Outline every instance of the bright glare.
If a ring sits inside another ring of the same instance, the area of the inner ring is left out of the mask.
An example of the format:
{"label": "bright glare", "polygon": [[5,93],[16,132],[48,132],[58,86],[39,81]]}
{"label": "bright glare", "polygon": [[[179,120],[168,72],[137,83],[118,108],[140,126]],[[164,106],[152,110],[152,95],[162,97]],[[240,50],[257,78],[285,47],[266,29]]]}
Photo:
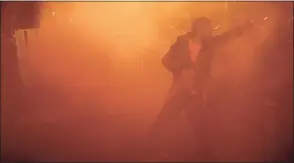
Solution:
{"label": "bright glare", "polygon": [[[115,55],[125,58],[133,57],[137,56],[147,50],[151,50],[155,48],[162,47],[165,51],[168,44],[175,39],[176,35],[183,33],[188,30],[189,26],[178,27],[177,22],[181,19],[189,23],[192,18],[205,12],[209,15],[217,15],[222,12],[223,8],[222,3],[217,3],[207,4],[199,3],[199,8],[197,11],[188,9],[191,5],[187,3],[146,3],[142,2],[106,3],[101,2],[97,3],[92,2],[60,3],[55,3],[51,2],[44,6],[43,11],[43,17],[42,21],[47,24],[49,20],[46,16],[45,11],[49,8],[53,9],[52,15],[55,16],[57,12],[58,14],[56,22],[62,23],[63,28],[74,28],[69,26],[74,26],[69,24],[64,23],[62,17],[68,17],[69,22],[74,24],[75,34],[85,38],[91,44],[95,43],[96,44],[101,43],[105,47],[109,47],[114,50]],[[174,30],[175,32],[172,40],[162,37],[162,32],[167,32]],[[43,25],[43,28],[48,28],[48,26]],[[58,26],[55,23],[55,28]],[[165,27],[166,29],[162,31]],[[166,44],[166,46],[161,45]]]}
{"label": "bright glare", "polygon": [[[65,85],[73,84],[86,85],[97,85],[101,80],[95,75],[102,65],[98,64],[102,60],[111,65],[112,76],[117,76],[127,78],[138,76],[131,73],[143,74],[140,69],[147,68],[151,66],[157,66],[157,69],[144,73],[155,74],[161,71],[166,75],[165,71],[160,64],[160,59],[167,51],[169,47],[176,39],[176,37],[189,31],[190,25],[194,18],[202,16],[206,16],[212,19],[213,26],[216,28],[214,32],[223,33],[224,18],[224,2],[205,3],[198,2],[188,3],[172,2],[174,3],[140,2],[73,2],[69,3],[51,2],[42,4],[40,29],[34,31],[34,29],[28,32],[29,45],[25,47],[34,63],[34,69],[42,72],[47,79],[59,84],[64,81]],[[75,76],[80,76],[82,80],[72,80]],[[265,29],[257,34],[267,33]],[[127,72],[129,76],[125,75],[122,71]],[[253,41],[249,41],[245,43],[250,43]]]}

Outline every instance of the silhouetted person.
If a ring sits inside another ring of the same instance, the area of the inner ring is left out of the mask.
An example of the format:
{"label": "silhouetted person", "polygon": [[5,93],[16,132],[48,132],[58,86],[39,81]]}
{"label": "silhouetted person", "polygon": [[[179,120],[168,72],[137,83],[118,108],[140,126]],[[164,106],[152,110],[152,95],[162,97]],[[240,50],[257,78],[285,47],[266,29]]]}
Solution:
{"label": "silhouetted person", "polygon": [[[211,22],[208,18],[202,17],[197,19],[193,23],[191,32],[178,37],[176,42],[171,47],[167,54],[162,59],[162,63],[173,75],[173,83],[171,87],[167,98],[161,110],[153,127],[151,138],[152,138],[161,130],[163,126],[174,120],[180,113],[183,109],[185,111],[188,117],[189,121],[194,127],[196,130],[196,124],[202,125],[204,127],[196,116],[200,110],[204,109],[204,98],[205,88],[209,79],[209,74],[211,66],[211,62],[214,56],[219,50],[221,48],[228,44],[230,41],[234,40],[252,26],[251,21],[245,24],[218,36],[212,36],[212,27]],[[203,131],[196,131],[198,134]]]}

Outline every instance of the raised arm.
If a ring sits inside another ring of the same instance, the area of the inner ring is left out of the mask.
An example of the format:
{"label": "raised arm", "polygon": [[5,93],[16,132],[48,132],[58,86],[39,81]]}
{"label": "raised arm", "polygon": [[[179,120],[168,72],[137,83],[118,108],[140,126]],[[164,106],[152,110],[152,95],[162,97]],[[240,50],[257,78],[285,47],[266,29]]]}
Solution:
{"label": "raised arm", "polygon": [[253,22],[251,21],[249,21],[243,25],[239,26],[236,27],[224,33],[214,37],[213,43],[217,46],[224,46],[238,38],[240,36],[248,30],[252,28],[253,26]]}

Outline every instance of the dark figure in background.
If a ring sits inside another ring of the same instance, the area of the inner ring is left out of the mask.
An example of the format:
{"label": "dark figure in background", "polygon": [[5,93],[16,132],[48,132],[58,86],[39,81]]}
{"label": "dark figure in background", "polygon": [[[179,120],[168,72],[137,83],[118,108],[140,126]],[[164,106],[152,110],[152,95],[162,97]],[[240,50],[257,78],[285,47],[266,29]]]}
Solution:
{"label": "dark figure in background", "polygon": [[[210,65],[215,54],[218,50],[237,38],[237,37],[241,35],[252,26],[252,22],[249,22],[241,26],[235,28],[218,36],[212,37],[212,27],[211,22],[208,18],[202,17],[195,20],[192,25],[192,31],[184,35],[178,37],[176,42],[171,47],[167,54],[162,59],[162,63],[173,75],[173,83],[169,91],[169,93],[164,105],[159,114],[153,128],[151,136],[153,138],[161,130],[163,126],[174,120],[178,116],[183,109],[186,113],[190,123],[193,125],[196,131],[196,125],[200,125],[205,128],[196,116],[198,114],[204,109],[204,100],[205,88],[209,79]],[[201,133],[204,131],[197,131],[197,134]]]}

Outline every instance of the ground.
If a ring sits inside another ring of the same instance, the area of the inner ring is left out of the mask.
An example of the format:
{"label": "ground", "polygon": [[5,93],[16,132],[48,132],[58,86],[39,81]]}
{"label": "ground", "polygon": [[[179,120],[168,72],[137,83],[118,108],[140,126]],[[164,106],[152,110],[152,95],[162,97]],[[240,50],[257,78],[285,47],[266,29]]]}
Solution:
{"label": "ground", "polygon": [[[172,148],[165,158],[152,158],[147,155],[146,144],[148,132],[162,102],[162,99],[154,100],[148,102],[144,99],[134,96],[130,99],[118,97],[113,94],[109,91],[108,96],[105,94],[102,98],[97,92],[84,89],[84,101],[76,99],[60,99],[55,96],[46,94],[44,90],[38,89],[25,98],[27,107],[22,107],[19,112],[14,112],[2,109],[1,135],[3,158],[8,159],[34,160],[37,161],[137,161],[173,159],[180,160],[187,159],[187,152],[176,152],[181,151],[185,148],[192,148],[191,141],[191,137],[185,136],[181,139],[175,139],[171,138],[171,142],[179,141],[173,144],[179,149]],[[191,132],[191,128],[186,122],[184,118],[178,121],[183,127],[178,127],[173,133],[185,134]],[[140,101],[145,100],[145,105],[141,105]],[[125,102],[132,99],[134,102]],[[173,153],[178,153],[176,157]]]}

